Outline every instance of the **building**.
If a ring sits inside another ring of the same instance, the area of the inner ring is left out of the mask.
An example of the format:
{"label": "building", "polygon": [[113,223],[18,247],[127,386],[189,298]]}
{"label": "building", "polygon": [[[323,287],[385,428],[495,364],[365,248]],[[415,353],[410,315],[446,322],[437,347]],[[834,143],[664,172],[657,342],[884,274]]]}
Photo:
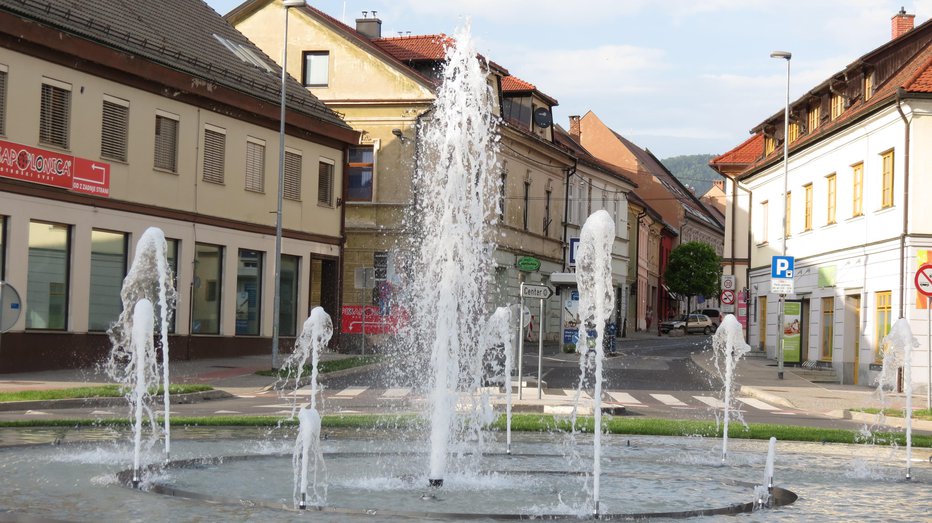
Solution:
{"label": "building", "polygon": [[[107,330],[121,312],[120,288],[138,237],[150,226],[160,227],[167,237],[178,296],[170,341],[172,359],[270,352],[273,317],[280,94],[282,89],[278,65],[200,0],[171,0],[120,5],[96,0],[2,1],[0,8],[0,277],[20,292],[24,313],[3,339],[0,372],[87,365],[101,361],[109,349]],[[281,322],[282,347],[287,347],[313,305],[323,305],[329,312],[339,308],[344,149],[357,141],[357,133],[293,79],[287,82],[287,121],[284,162]]]}
{"label": "building", "polygon": [[[788,363],[809,363],[832,369],[841,383],[871,385],[876,377],[883,350],[882,341],[896,318],[907,317],[920,343],[913,360],[913,381],[928,386],[927,299],[917,293],[914,282],[918,267],[929,261],[932,250],[932,216],[923,199],[932,180],[932,21],[914,28],[913,16],[901,11],[892,18],[892,39],[860,57],[789,104],[789,129],[784,129],[784,109],[753,128],[751,139],[711,163],[730,178],[727,191],[729,223],[750,222],[748,237],[739,227],[729,231],[735,268],[747,252],[751,309],[748,334],[751,345],[761,347],[774,359],[777,355],[778,328],[799,340],[783,352]],[[786,326],[777,325],[778,297],[769,290],[771,257],[782,254],[784,242],[786,254],[795,258],[794,294],[789,295]],[[784,179],[783,140],[788,140],[787,174]]]}

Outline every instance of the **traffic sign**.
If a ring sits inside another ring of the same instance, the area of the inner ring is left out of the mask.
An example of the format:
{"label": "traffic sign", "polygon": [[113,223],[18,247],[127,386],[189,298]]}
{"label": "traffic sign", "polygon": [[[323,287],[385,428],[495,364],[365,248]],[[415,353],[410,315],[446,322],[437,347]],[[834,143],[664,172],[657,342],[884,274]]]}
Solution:
{"label": "traffic sign", "polygon": [[735,295],[734,291],[730,290],[724,290],[721,294],[720,299],[723,304],[728,305],[733,305],[735,302]]}
{"label": "traffic sign", "polygon": [[932,264],[924,264],[917,270],[914,281],[917,291],[927,297],[932,297]]}
{"label": "traffic sign", "polygon": [[722,275],[721,286],[723,290],[734,290],[736,287],[736,276],[732,275]]}
{"label": "traffic sign", "polygon": [[568,259],[568,263],[569,267],[575,267],[576,261],[576,256],[580,241],[580,237],[570,237],[569,240]]}
{"label": "traffic sign", "polygon": [[0,280],[0,333],[5,332],[12,328],[19,318],[22,310],[21,301],[19,294],[13,286]]}
{"label": "traffic sign", "polygon": [[792,279],[794,275],[794,257],[790,256],[772,256],[771,277],[774,279]]}
{"label": "traffic sign", "polygon": [[548,287],[544,285],[526,284],[521,284],[521,297],[527,298],[546,299],[552,295],[552,290]]}

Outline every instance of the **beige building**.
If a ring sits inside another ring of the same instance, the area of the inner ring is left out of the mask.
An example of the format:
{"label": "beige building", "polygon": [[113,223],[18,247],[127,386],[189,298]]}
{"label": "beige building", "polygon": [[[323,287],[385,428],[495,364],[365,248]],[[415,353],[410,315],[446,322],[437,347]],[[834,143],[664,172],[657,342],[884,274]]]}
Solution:
{"label": "beige building", "polygon": [[[280,79],[278,66],[202,2],[179,3],[168,12],[155,3],[124,4],[118,11],[109,2],[90,1],[50,10],[10,1],[0,1],[0,244],[0,277],[20,293],[22,315],[3,339],[0,372],[97,363],[110,348],[106,331],[121,312],[120,288],[140,236],[150,226],[164,230],[179,293],[170,342],[171,357],[180,359],[271,352],[274,300]],[[281,314],[282,347],[287,347],[312,306],[323,305],[331,312],[339,307],[344,150],[358,135],[297,83],[288,81],[284,164]]]}

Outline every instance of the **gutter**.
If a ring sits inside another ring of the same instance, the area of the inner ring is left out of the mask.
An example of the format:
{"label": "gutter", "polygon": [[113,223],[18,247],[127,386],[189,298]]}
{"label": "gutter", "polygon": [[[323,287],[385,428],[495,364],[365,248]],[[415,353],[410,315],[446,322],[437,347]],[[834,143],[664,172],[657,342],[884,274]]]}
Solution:
{"label": "gutter", "polygon": [[908,216],[909,202],[910,144],[910,121],[901,108],[902,98],[906,95],[906,91],[901,87],[897,87],[895,94],[895,104],[898,112],[905,125],[904,136],[904,190],[903,221],[902,231],[900,235],[900,258],[901,262],[900,267],[899,288],[899,318],[904,317],[905,303],[905,286],[904,281],[906,269],[905,268],[906,261],[905,256],[905,243],[908,232],[909,214]]}
{"label": "gutter", "polygon": [[570,178],[577,172],[578,160],[575,156],[573,158],[574,162],[573,166],[565,169],[566,175],[565,181],[564,200],[563,243],[562,249],[563,255],[562,268],[562,272],[567,272],[567,258],[568,240],[567,236],[568,228],[569,200],[569,188]]}

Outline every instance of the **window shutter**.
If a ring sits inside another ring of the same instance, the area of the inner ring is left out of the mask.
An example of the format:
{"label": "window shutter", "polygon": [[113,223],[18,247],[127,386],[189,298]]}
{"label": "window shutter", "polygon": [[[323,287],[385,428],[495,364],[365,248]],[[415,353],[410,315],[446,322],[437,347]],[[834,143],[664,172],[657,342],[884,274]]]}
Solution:
{"label": "window shutter", "polygon": [[291,152],[286,152],[284,160],[284,177],[283,198],[297,201],[301,201],[302,156]]}
{"label": "window shutter", "polygon": [[247,141],[246,146],[246,176],[245,189],[249,191],[264,193],[264,180],[265,146],[255,142]]}
{"label": "window shutter", "polygon": [[41,95],[40,130],[40,143],[52,145],[67,149],[69,145],[69,136],[68,135],[71,91],[43,83]]}
{"label": "window shutter", "polygon": [[325,162],[319,162],[319,168],[318,191],[318,203],[324,205],[329,206],[333,205],[332,191],[333,179],[333,165]]}
{"label": "window shutter", "polygon": [[224,183],[225,152],[225,134],[209,129],[205,129],[204,134],[203,181],[208,182],[222,184]]}
{"label": "window shutter", "polygon": [[5,129],[6,115],[7,83],[8,73],[5,71],[0,71],[0,135],[6,135],[6,127]]}
{"label": "window shutter", "polygon": [[156,117],[155,140],[155,153],[154,164],[155,168],[166,170],[172,172],[177,172],[177,162],[178,122],[173,119],[158,115]]}
{"label": "window shutter", "polygon": [[127,161],[128,131],[128,107],[104,99],[102,109],[101,157],[124,162]]}

